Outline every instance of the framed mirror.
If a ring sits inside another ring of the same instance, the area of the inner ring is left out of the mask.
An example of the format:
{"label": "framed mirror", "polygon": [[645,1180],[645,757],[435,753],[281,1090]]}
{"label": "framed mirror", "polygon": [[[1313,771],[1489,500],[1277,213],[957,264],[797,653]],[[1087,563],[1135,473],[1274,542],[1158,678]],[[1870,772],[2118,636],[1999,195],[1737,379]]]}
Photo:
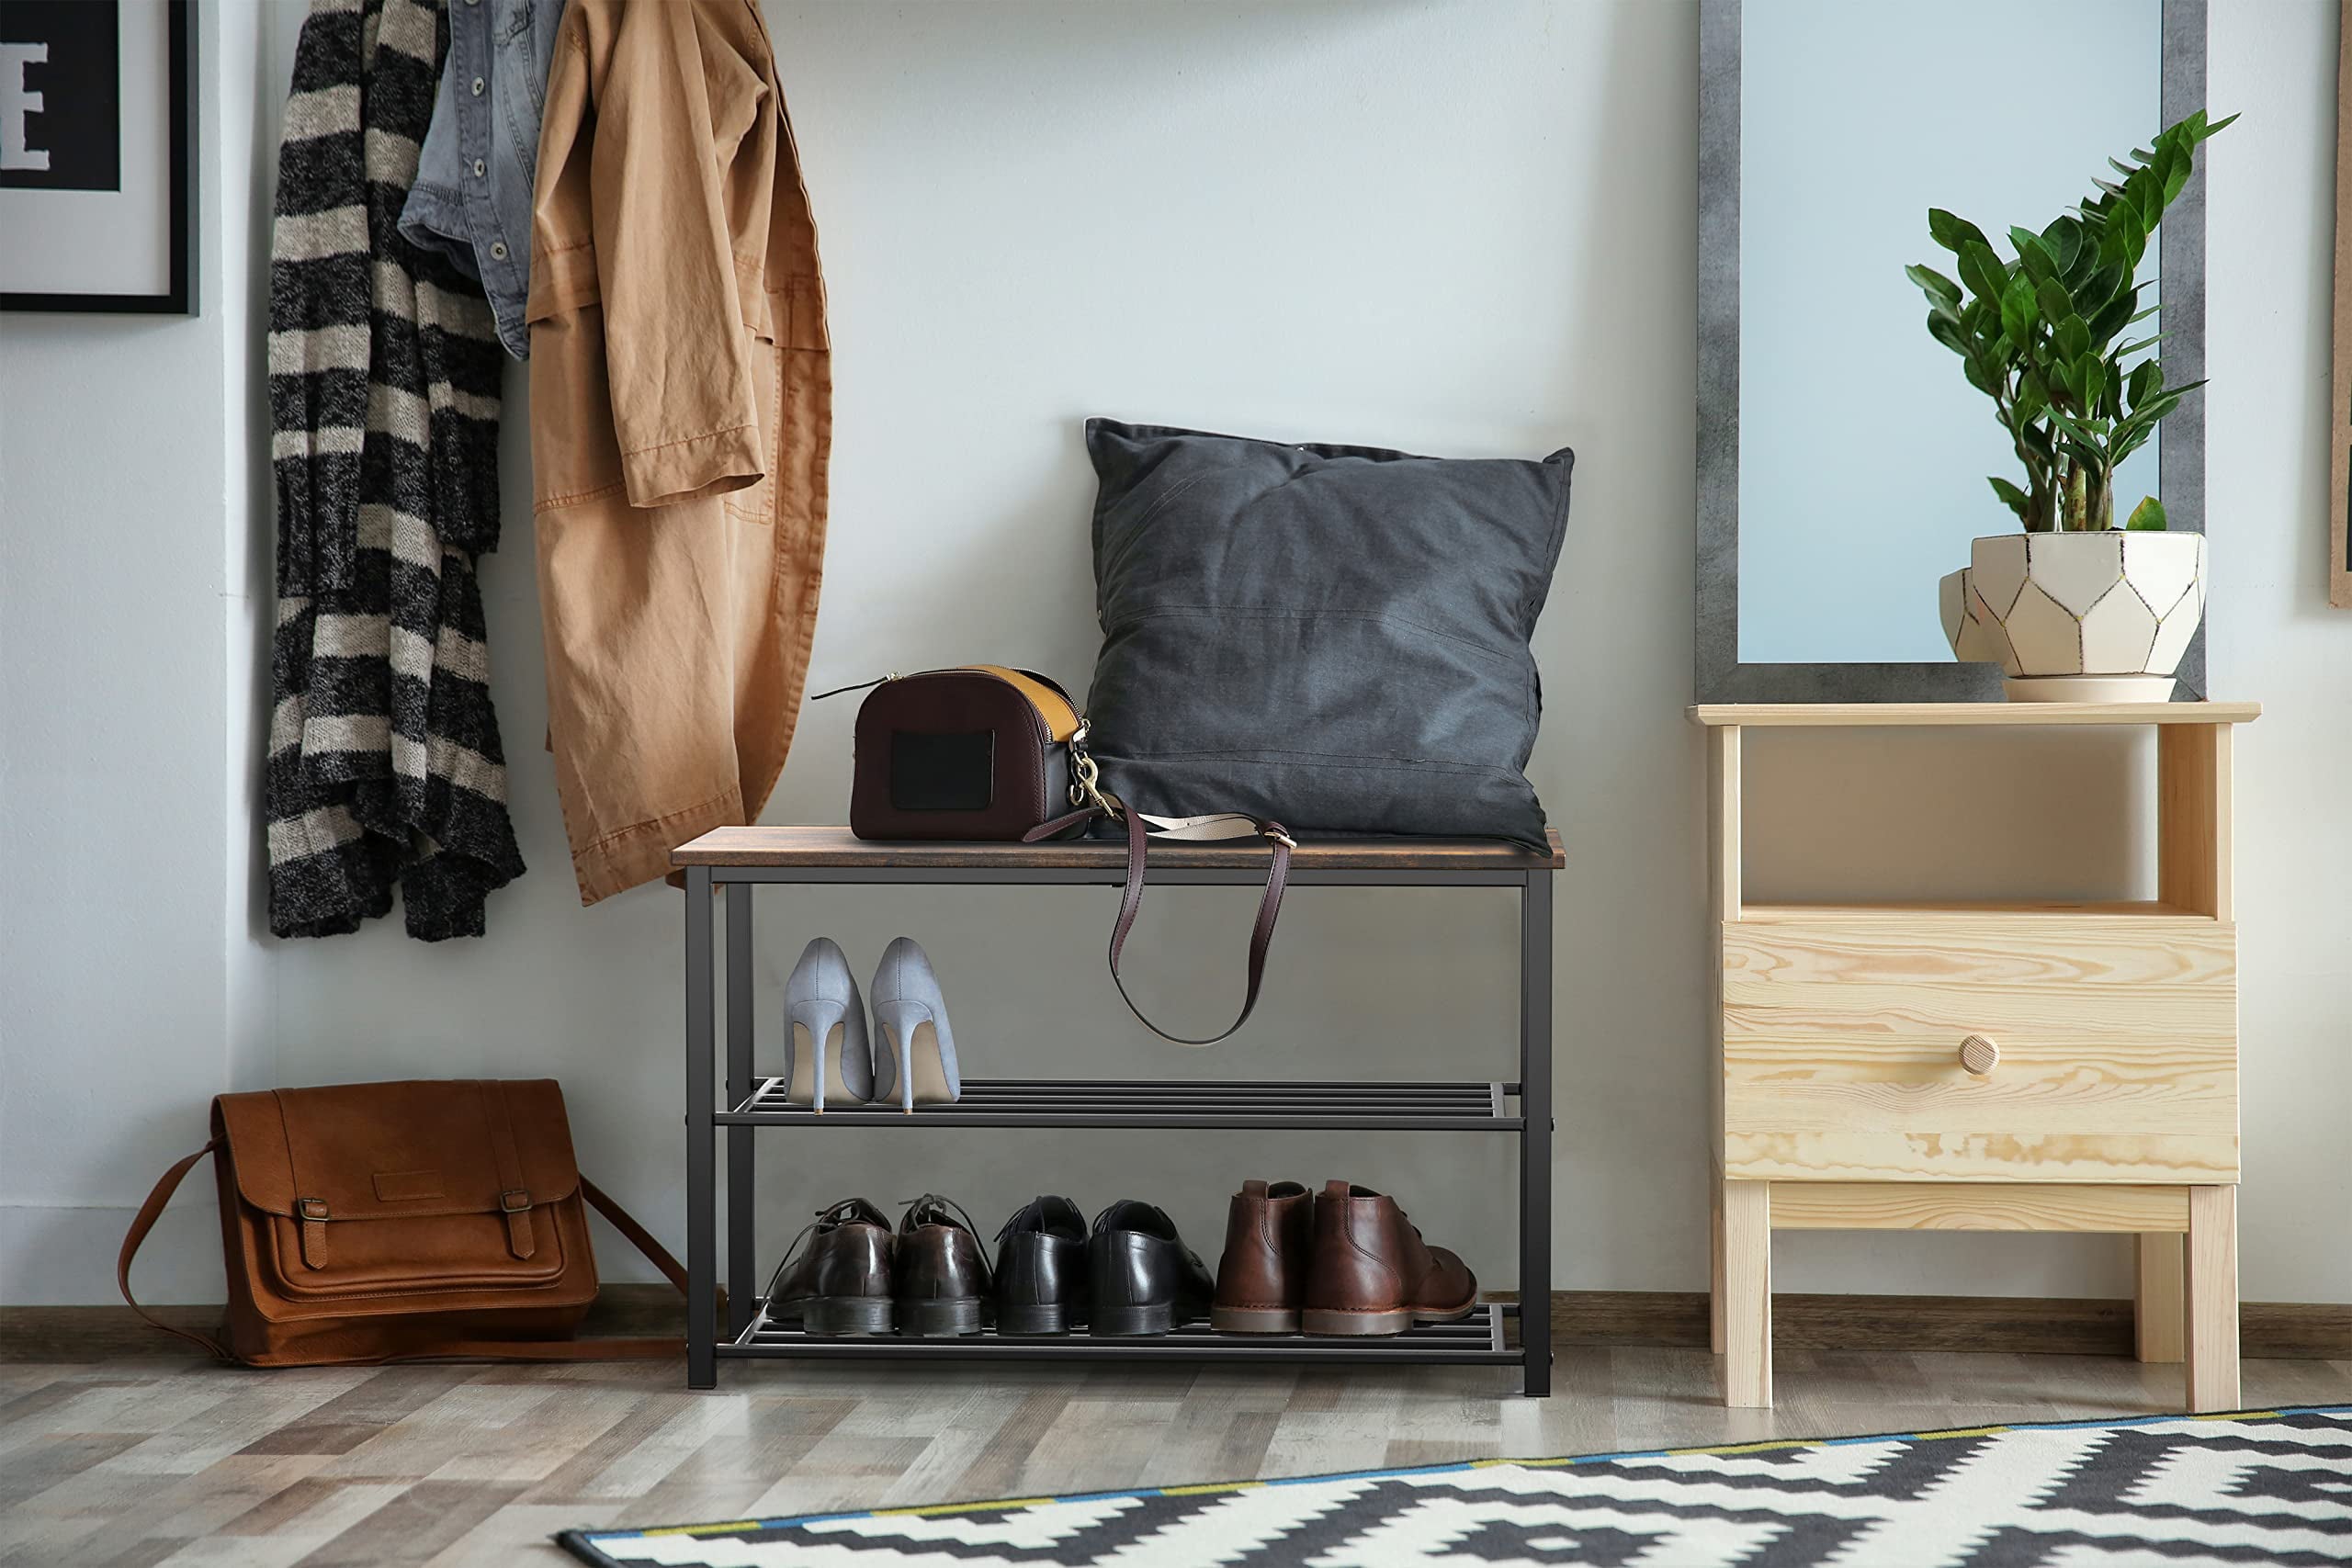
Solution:
{"label": "framed mirror", "polygon": [[2346,400],[2352,399],[2352,0],[2343,0],[2340,8],[2337,113],[2337,145],[2333,330],[2334,364],[2331,399],[2330,604],[2336,608],[2352,608],[2352,407]]}
{"label": "framed mirror", "polygon": [[[1938,613],[1938,580],[1967,563],[1973,537],[2017,531],[2018,522],[1986,481],[2017,467],[1990,404],[1925,329],[1926,305],[1904,266],[1949,261],[1928,236],[1927,209],[1945,207],[1997,236],[2016,223],[2038,230],[2089,191],[2108,164],[2205,103],[2206,0],[1983,0],[1962,16],[1930,7],[1818,0],[1702,0],[1701,46],[1695,697],[1702,703],[1998,700],[2000,667],[1953,660]],[[2174,386],[2203,376],[2204,178],[2200,168],[2165,214],[2140,273],[2154,283],[2164,381]],[[2118,470],[2118,495],[2158,494],[2175,531],[2204,532],[2202,399],[2193,394],[2165,420],[2156,441]],[[2203,695],[2206,633],[2201,626],[2178,668],[2178,696]],[[2039,59],[2096,62],[2066,73],[2064,93],[2017,62],[2020,38]]]}

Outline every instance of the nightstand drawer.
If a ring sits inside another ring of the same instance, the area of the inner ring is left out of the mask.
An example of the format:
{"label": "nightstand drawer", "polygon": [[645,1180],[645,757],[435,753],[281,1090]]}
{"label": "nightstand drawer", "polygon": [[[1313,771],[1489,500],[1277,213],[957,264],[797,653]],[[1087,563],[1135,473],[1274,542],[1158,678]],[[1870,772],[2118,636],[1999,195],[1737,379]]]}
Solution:
{"label": "nightstand drawer", "polygon": [[2233,1182],[2239,1177],[2234,926],[2207,919],[2160,914],[1939,913],[1885,910],[1724,925],[1724,1174],[1740,1179]]}

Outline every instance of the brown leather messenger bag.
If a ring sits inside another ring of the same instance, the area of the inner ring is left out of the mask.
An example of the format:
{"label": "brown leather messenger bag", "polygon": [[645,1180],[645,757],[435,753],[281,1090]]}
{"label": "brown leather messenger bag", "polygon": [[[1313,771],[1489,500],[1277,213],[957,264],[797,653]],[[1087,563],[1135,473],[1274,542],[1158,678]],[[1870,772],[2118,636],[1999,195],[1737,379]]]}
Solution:
{"label": "brown leather messenger bag", "polygon": [[[673,1256],[577,1169],[560,1085],[538,1080],[419,1080],[229,1094],[211,1102],[212,1140],[166,1171],[132,1221],[119,1258],[118,1280],[125,1300],[149,1322],[222,1359],[254,1366],[318,1365],[440,1358],[586,1359],[670,1356],[683,1352],[678,1337],[571,1339],[599,1288],[585,1213],[592,1204],[684,1293],[686,1277]],[[224,1342],[158,1321],[130,1295],[130,1262],[183,1178],[207,1153],[215,1156],[228,1292]]]}

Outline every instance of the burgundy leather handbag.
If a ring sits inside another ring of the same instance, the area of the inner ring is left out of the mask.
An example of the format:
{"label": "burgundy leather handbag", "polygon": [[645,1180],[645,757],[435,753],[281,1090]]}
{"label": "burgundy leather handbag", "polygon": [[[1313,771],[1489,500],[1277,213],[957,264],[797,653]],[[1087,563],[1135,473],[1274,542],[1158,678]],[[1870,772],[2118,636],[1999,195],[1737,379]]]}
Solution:
{"label": "burgundy leather handbag", "polygon": [[855,724],[851,827],[857,838],[879,840],[1020,841],[1038,825],[1072,809],[1076,759],[1083,756],[1085,723],[1067,692],[1045,676],[1006,666],[976,665],[892,676],[876,684],[860,707]]}
{"label": "burgundy leather handbag", "polygon": [[[1125,891],[1109,942],[1109,968],[1124,1001],[1147,1027],[1177,1044],[1208,1045],[1230,1036],[1247,1021],[1259,996],[1295,842],[1279,823],[1230,813],[1175,818],[1132,811],[1100,786],[1098,771],[1086,750],[1087,721],[1061,685],[1036,672],[999,665],[973,665],[888,678],[872,685],[855,721],[851,827],[857,838],[875,840],[1040,841],[1073,836],[1102,825],[1123,825],[1128,852]],[[1245,1002],[1232,1025],[1214,1035],[1192,1039],[1170,1033],[1140,1011],[1125,989],[1118,965],[1143,895],[1149,840],[1154,836],[1194,841],[1263,836],[1272,850],[1268,881],[1251,930]]]}

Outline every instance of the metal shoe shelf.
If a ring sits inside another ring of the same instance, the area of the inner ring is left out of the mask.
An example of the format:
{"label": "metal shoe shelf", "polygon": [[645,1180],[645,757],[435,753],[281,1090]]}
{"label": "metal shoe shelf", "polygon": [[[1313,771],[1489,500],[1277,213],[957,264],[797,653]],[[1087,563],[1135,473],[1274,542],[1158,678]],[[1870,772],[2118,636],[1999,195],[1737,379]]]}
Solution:
{"label": "metal shoe shelf", "polygon": [[[1085,840],[1041,844],[863,842],[841,827],[720,828],[674,850],[672,862],[684,873],[687,1109],[688,1387],[715,1388],[718,1359],[1046,1359],[1519,1364],[1528,1396],[1550,1392],[1549,1313],[1486,1303],[1464,1320],[1383,1337],[1225,1335],[1193,1322],[1167,1336],[1138,1337],[978,1336],[951,1338],[827,1338],[769,1324],[756,1292],[753,1133],[761,1127],[1264,1129],[1486,1132],[1517,1135],[1520,1156],[1520,1299],[1548,1304],[1550,1272],[1552,873],[1565,863],[1555,834],[1547,855],[1487,840],[1383,839],[1304,842],[1293,855],[1290,886],[1516,888],[1520,900],[1520,1068],[1516,1080],[1147,1080],[969,1078],[957,1103],[915,1111],[855,1106],[816,1112],[785,1103],[782,1080],[753,1076],[753,888],[762,884],[1057,885],[1117,886],[1125,877],[1125,845]],[[1264,877],[1264,851],[1256,842],[1156,844],[1150,877],[1155,885],[1258,885]],[[721,1099],[714,894],[725,888],[725,1096]],[[718,1321],[719,1130],[725,1129],[727,1322]],[[1506,1345],[1504,1324],[1518,1319],[1518,1345]]]}

